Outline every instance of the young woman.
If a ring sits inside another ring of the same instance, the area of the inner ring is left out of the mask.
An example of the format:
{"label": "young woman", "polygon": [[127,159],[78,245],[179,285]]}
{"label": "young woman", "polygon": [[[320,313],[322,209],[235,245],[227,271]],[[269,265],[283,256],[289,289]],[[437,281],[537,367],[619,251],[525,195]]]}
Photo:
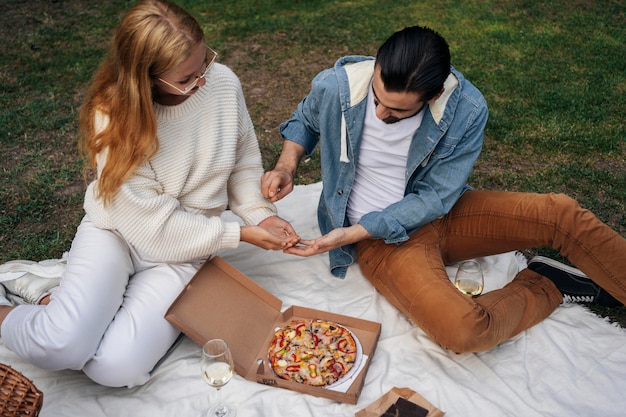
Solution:
{"label": "young woman", "polygon": [[[226,67],[215,62],[216,54],[205,42],[203,32],[196,20],[181,8],[165,0],[142,0],[125,15],[114,36],[107,56],[97,73],[80,114],[81,146],[98,176],[87,188],[84,205],[86,213],[67,257],[67,266],[60,282],[27,274],[0,286],[0,334],[5,345],[19,356],[46,370],[79,369],[99,384],[132,387],[147,382],[151,371],[180,333],[163,318],[168,307],[205,260],[221,249],[237,247],[241,240],[272,251],[288,248],[300,240],[290,224],[276,215],[276,208],[260,193],[261,156],[238,78]],[[228,206],[246,225],[221,220],[220,215]],[[3,293],[18,295],[34,305],[10,305]]]}

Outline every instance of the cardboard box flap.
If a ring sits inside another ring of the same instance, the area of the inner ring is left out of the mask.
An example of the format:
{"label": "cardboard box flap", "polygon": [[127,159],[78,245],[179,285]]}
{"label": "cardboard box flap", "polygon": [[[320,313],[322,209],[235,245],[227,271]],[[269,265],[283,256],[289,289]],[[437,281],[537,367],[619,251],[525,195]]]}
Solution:
{"label": "cardboard box flap", "polygon": [[[166,319],[180,329],[197,344],[202,345],[208,340],[214,338],[222,338],[229,343],[235,362],[235,371],[244,376],[256,360],[258,351],[254,347],[262,346],[280,314],[282,302],[221,258],[216,256],[209,262],[205,262],[167,312]],[[229,294],[226,296],[219,296],[219,294]],[[202,310],[202,315],[197,314]]]}
{"label": "cardboard box flap", "polygon": [[[235,363],[235,371],[248,380],[335,400],[355,404],[364,384],[365,376],[371,357],[374,353],[381,329],[380,323],[300,306],[292,306],[281,313],[282,302],[223,259],[217,256],[203,265],[170,307],[165,318],[200,346],[212,338],[223,338],[229,343]],[[348,328],[358,338],[363,350],[363,369],[347,378],[341,389],[337,390],[299,383],[277,377],[269,364],[267,350],[274,333],[274,327],[283,325],[294,319],[317,319],[333,321]]]}

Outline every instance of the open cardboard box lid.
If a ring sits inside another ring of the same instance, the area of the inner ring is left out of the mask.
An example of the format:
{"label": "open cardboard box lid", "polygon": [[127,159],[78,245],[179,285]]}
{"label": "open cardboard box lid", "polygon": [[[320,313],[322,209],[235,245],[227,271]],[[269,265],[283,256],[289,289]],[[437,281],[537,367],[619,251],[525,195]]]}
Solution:
{"label": "open cardboard box lid", "polygon": [[[235,372],[249,380],[348,403],[355,404],[362,389],[366,373],[380,334],[380,323],[303,307],[293,306],[281,313],[282,302],[220,257],[215,257],[203,265],[170,307],[165,318],[200,346],[210,339],[219,338],[228,341],[235,363]],[[301,384],[276,377],[267,361],[269,343],[273,336],[275,328],[282,326],[293,319],[319,319],[332,321],[349,329],[358,339],[361,344],[366,363],[362,370],[353,377],[354,381],[346,392],[342,392]]]}

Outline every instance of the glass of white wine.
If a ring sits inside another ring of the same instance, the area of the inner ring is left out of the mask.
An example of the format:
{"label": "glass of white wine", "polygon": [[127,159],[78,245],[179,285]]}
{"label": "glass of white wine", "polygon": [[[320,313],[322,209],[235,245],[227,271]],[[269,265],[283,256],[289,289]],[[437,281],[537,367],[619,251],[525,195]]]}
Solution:
{"label": "glass of white wine", "polygon": [[202,350],[201,367],[202,374],[204,379],[207,384],[217,389],[217,400],[215,404],[210,407],[208,414],[211,417],[234,417],[236,414],[236,410],[233,406],[226,404],[221,401],[221,396],[220,389],[228,383],[232,379],[234,366],[232,355],[228,346],[227,342],[221,339],[211,339],[204,345]]}
{"label": "glass of white wine", "polygon": [[482,293],[484,285],[484,281],[482,269],[479,263],[473,260],[461,262],[458,268],[455,279],[455,286],[463,293],[471,297],[476,297]]}

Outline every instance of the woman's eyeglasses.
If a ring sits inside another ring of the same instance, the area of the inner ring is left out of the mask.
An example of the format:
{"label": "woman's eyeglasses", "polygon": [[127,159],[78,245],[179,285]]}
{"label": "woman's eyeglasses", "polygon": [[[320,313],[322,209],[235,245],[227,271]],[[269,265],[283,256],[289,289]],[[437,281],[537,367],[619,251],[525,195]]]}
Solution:
{"label": "woman's eyeglasses", "polygon": [[206,66],[201,75],[196,77],[194,81],[182,89],[181,89],[161,78],[157,78],[159,80],[177,91],[182,95],[186,95],[194,88],[195,88],[200,80],[205,77],[217,57],[218,53],[209,47],[207,45],[207,51]]}

